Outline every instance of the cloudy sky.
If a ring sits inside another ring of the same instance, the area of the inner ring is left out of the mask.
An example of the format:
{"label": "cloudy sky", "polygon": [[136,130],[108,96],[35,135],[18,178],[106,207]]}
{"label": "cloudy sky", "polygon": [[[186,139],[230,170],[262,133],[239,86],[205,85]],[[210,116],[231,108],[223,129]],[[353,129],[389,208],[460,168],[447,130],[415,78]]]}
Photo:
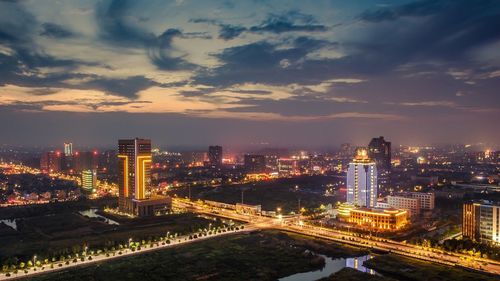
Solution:
{"label": "cloudy sky", "polygon": [[498,142],[500,133],[500,3],[494,0],[352,1],[263,1],[201,1],[188,0],[166,1],[76,1],[0,0],[0,142],[10,144],[49,144],[69,140],[90,145],[115,143],[118,138],[140,136],[153,138],[155,143],[173,145],[237,144],[268,143],[272,145],[336,145],[341,142],[365,143],[373,136],[383,135],[394,142],[407,144],[473,142]]}

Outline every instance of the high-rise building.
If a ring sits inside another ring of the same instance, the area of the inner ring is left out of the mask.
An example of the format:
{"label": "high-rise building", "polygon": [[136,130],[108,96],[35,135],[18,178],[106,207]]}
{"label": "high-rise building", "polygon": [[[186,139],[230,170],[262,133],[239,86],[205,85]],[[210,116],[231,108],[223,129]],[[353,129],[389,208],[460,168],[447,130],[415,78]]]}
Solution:
{"label": "high-rise building", "polygon": [[285,177],[292,176],[296,175],[299,171],[298,166],[298,162],[296,159],[288,158],[282,158],[278,159],[278,171],[279,175]]}
{"label": "high-rise building", "polygon": [[366,148],[358,148],[356,151],[356,155],[352,162],[349,165],[347,176],[347,203],[362,207],[375,207],[377,203],[378,188],[377,187],[377,167],[375,162],[369,158]]}
{"label": "high-rise building", "polygon": [[72,158],[74,163],[74,169],[79,172],[86,170],[93,170],[98,169],[99,157],[99,155],[97,151],[77,151]]}
{"label": "high-rise building", "polygon": [[472,240],[479,242],[484,242],[496,244],[500,244],[500,204],[495,204],[489,201],[480,201],[474,202],[473,201],[464,203],[463,208],[463,212],[462,235]]}
{"label": "high-rise building", "polygon": [[208,153],[209,163],[210,167],[215,168],[220,168],[222,165],[223,154],[223,150],[221,146],[209,146]]}
{"label": "high-rise building", "polygon": [[384,189],[388,188],[390,184],[391,166],[391,142],[385,141],[384,137],[380,136],[379,138],[373,138],[370,142],[368,146],[368,156],[375,161],[377,165],[378,179],[378,185],[380,189]]}
{"label": "high-rise building", "polygon": [[51,152],[46,152],[42,153],[40,163],[40,168],[43,173],[57,173],[61,171],[61,159],[62,157],[60,152],[59,151],[55,152],[53,151],[49,151]]}
{"label": "high-rise building", "polygon": [[151,189],[151,164],[152,160],[151,145],[151,140],[135,138],[135,139],[118,140],[118,152],[119,198],[119,210],[128,213],[139,216],[150,216],[167,209],[169,204],[171,204],[170,198],[156,196],[156,198],[152,198]]}
{"label": "high-rise building", "polygon": [[84,189],[88,190],[92,190],[96,189],[97,185],[97,174],[96,170],[84,170],[81,175],[82,187]]}
{"label": "high-rise building", "polygon": [[255,174],[256,173],[264,173],[266,170],[266,160],[264,155],[254,155],[246,154],[244,157],[244,166],[247,173]]}
{"label": "high-rise building", "polygon": [[73,150],[72,143],[64,143],[64,155],[67,156],[72,156],[73,154]]}

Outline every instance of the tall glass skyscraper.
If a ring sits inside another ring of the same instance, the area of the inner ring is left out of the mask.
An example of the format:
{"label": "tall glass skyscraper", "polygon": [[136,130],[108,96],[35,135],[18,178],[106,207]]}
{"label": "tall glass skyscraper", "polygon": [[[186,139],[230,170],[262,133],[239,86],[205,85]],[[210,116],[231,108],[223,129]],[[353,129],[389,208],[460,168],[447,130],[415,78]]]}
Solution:
{"label": "tall glass skyscraper", "polygon": [[356,155],[352,162],[349,165],[347,176],[347,202],[356,206],[363,207],[367,207],[371,208],[376,207],[378,190],[377,185],[377,167],[375,162],[368,157],[368,152],[366,148],[358,148],[356,151]]}

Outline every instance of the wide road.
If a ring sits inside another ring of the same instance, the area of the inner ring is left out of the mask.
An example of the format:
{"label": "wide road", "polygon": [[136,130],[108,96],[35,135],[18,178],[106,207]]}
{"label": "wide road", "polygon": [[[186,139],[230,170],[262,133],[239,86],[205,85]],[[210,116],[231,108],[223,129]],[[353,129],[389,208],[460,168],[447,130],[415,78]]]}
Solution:
{"label": "wide road", "polygon": [[281,219],[249,214],[242,214],[238,213],[234,210],[217,208],[205,205],[201,202],[194,202],[182,199],[174,199],[174,206],[181,208],[185,208],[193,212],[212,215],[251,223],[254,227],[278,229],[331,240],[343,243],[385,251],[405,256],[448,265],[452,266],[456,265],[476,270],[500,275],[500,262],[457,253],[447,252],[442,250],[403,243],[388,239],[365,235],[361,237],[355,233],[336,230],[328,228],[310,225],[304,222],[298,222],[296,218],[292,219],[281,218]]}

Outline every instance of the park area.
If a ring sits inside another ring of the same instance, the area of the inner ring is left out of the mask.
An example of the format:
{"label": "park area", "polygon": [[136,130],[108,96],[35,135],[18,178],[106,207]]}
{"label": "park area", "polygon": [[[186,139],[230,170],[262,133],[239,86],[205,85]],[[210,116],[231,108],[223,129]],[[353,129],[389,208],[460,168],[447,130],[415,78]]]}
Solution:
{"label": "park area", "polygon": [[70,257],[82,252],[85,248],[91,251],[105,250],[117,247],[121,244],[126,244],[129,239],[150,241],[167,234],[185,234],[197,231],[204,228],[221,226],[223,222],[218,219],[200,216],[190,213],[173,214],[142,219],[135,219],[113,216],[98,212],[113,220],[112,224],[101,218],[82,215],[78,209],[72,208],[64,208],[64,210],[55,212],[50,211],[42,212],[36,215],[8,220],[9,225],[0,222],[0,260],[4,268],[18,265],[22,262],[26,263],[32,260],[36,256],[37,260],[42,261],[47,260],[52,261]]}

